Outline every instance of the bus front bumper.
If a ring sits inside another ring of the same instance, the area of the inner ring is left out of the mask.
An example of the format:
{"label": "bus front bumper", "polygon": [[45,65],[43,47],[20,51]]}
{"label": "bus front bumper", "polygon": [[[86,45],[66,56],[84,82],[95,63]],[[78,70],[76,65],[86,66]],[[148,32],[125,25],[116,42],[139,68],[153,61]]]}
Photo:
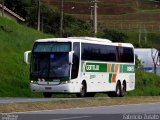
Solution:
{"label": "bus front bumper", "polygon": [[64,84],[52,85],[42,85],[30,83],[30,87],[31,91],[36,92],[45,92],[60,93],[74,93],[72,86],[71,88],[71,83]]}

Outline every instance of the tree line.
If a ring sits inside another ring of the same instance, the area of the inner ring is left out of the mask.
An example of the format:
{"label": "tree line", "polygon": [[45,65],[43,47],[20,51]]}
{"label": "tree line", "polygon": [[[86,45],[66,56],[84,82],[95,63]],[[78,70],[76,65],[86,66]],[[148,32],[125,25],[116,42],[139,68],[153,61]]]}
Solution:
{"label": "tree line", "polygon": [[[8,8],[16,13],[22,17],[26,20],[25,23],[28,26],[37,29],[38,21],[38,6],[39,8],[38,2],[39,0],[1,0],[1,2],[4,1],[4,5]],[[57,6],[49,5],[44,3],[43,0],[40,0],[41,1],[40,8],[41,13],[40,20],[40,29],[41,31],[46,33],[53,34],[58,37],[59,37],[60,31],[60,8],[56,7]],[[63,37],[78,36],[93,36],[94,32],[92,27],[92,23],[89,19],[88,21],[77,19],[65,13],[63,17],[64,17],[63,32]],[[112,30],[105,28],[98,31],[97,37],[106,38],[111,40],[115,42],[124,42],[129,38],[124,33],[114,30]]]}

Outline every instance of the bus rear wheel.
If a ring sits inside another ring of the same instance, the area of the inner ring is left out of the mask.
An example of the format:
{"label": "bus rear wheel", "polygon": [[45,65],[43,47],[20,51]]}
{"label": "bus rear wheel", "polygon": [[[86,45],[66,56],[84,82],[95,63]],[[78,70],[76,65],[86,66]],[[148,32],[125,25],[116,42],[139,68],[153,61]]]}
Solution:
{"label": "bus rear wheel", "polygon": [[117,81],[116,90],[115,92],[108,92],[108,96],[111,97],[121,97],[122,93],[121,94],[122,91],[121,84],[122,83],[118,82]]}
{"label": "bus rear wheel", "polygon": [[121,87],[121,90],[120,97],[124,97],[126,89],[126,83],[124,81]]}
{"label": "bus rear wheel", "polygon": [[43,92],[43,96],[46,98],[51,98],[52,97],[52,93],[48,92]]}

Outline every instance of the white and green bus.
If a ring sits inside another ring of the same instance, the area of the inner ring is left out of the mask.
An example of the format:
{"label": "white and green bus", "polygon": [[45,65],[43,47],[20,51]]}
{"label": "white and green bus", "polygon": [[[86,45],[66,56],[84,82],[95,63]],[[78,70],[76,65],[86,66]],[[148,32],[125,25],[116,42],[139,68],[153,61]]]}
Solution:
{"label": "white and green bus", "polygon": [[[122,97],[124,96],[125,91],[130,91],[135,89],[135,63],[134,48],[132,44],[128,43],[113,43],[109,40],[105,39],[94,38],[88,37],[71,37],[69,38],[58,38],[42,39],[35,41],[32,51],[26,51],[24,54],[24,59],[27,64],[30,64],[30,87],[32,91],[38,92],[42,92],[45,97],[50,97],[54,94],[59,93],[75,93],[79,97],[93,97],[97,93],[101,92],[108,93],[109,96]],[[29,53],[31,53],[31,57],[29,61],[28,59]]]}

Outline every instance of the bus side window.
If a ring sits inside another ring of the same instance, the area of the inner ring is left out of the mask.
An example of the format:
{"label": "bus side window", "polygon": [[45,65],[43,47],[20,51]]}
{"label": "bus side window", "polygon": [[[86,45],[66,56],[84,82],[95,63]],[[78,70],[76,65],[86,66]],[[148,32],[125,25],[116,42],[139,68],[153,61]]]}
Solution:
{"label": "bus side window", "polygon": [[134,62],[134,58],[133,49],[132,48],[124,47],[123,46],[121,53],[122,51],[122,57],[121,55],[122,59],[121,58],[122,61],[120,62],[124,62],[133,63]]}

